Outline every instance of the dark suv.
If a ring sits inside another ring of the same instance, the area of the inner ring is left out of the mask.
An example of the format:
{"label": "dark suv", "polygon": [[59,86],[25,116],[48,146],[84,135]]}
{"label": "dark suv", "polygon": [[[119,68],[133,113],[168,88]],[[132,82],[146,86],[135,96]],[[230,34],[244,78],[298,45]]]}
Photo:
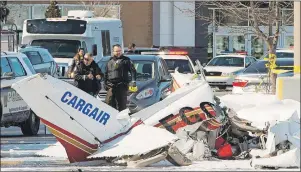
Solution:
{"label": "dark suv", "polygon": [[[165,61],[161,57],[152,55],[127,55],[133,62],[137,72],[137,78],[136,83],[138,88],[138,92],[129,92],[128,97],[128,103],[127,105],[132,114],[137,112],[167,97],[171,90],[172,84],[172,78],[169,72],[168,73],[168,68]],[[98,63],[99,67],[101,68],[102,72],[105,72],[105,67],[108,61],[109,61],[109,57],[103,57]],[[103,81],[102,84],[102,88],[97,97],[97,98],[104,101],[106,96],[106,92],[103,86]]]}

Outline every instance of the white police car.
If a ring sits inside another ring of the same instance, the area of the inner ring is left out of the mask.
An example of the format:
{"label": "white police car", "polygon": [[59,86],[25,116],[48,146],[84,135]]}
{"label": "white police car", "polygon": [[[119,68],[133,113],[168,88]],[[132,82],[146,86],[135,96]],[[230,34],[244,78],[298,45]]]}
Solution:
{"label": "white police car", "polygon": [[39,132],[40,120],[34,113],[26,103],[17,93],[14,89],[10,88],[12,84],[29,76],[35,74],[35,71],[30,61],[26,55],[22,53],[10,52],[1,52],[1,110],[0,108],[1,114],[0,118],[1,120],[1,127],[20,126],[21,130],[24,135],[35,135]]}
{"label": "white police car", "polygon": [[234,72],[241,70],[247,67],[253,63],[257,61],[255,57],[246,55],[238,54],[228,54],[226,55],[220,55],[213,58],[212,58],[204,68],[205,72],[206,79],[210,85],[210,86],[217,87],[220,89],[225,89],[228,87],[232,87],[232,84],[234,80],[233,73]]}
{"label": "white police car", "polygon": [[192,60],[189,58],[188,54],[189,53],[185,51],[173,50],[166,50],[168,51],[152,52],[145,52],[141,53],[144,55],[148,55],[152,54],[153,55],[157,55],[163,58],[167,65],[168,69],[168,71],[172,74],[174,73],[177,68],[178,72],[186,74],[189,73],[195,73],[197,72],[194,65],[193,64]]}

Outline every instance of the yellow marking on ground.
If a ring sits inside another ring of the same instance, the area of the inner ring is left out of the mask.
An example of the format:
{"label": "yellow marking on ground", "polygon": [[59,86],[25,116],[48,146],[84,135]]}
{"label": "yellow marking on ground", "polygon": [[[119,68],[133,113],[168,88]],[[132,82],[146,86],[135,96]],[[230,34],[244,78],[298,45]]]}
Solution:
{"label": "yellow marking on ground", "polygon": [[19,165],[23,163],[25,161],[14,161],[10,160],[6,161],[7,160],[2,160],[0,161],[1,163],[0,162],[1,166],[6,165]]}

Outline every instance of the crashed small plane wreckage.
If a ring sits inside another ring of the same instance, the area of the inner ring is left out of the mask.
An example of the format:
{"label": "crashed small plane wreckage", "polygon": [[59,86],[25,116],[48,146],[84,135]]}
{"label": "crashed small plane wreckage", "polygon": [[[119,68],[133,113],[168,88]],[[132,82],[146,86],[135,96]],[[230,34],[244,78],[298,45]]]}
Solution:
{"label": "crashed small plane wreckage", "polygon": [[[16,90],[21,97],[26,101],[36,115],[40,117],[41,121],[47,126],[50,131],[64,147],[70,163],[89,161],[103,159],[117,164],[119,160],[126,159],[127,165],[134,166],[145,166],[166,159],[175,165],[190,165],[192,162],[173,145],[179,139],[174,133],[180,128],[197,123],[204,123],[203,127],[213,131],[221,125],[215,117],[216,113],[212,107],[213,97],[212,91],[203,91],[211,88],[208,84],[204,83],[188,86],[179,90],[162,101],[139,112],[129,116],[127,110],[120,112],[99,100],[87,94],[81,90],[65,82],[47,75],[37,74],[13,84],[12,88]],[[194,107],[192,108],[183,108],[181,107]],[[189,113],[185,113],[188,109]]]}
{"label": "crashed small plane wreckage", "polygon": [[[97,160],[102,160],[101,164],[111,163],[133,167],[144,167],[165,159],[177,166],[184,166],[189,165],[195,160],[208,160],[212,158],[227,159],[250,159],[253,167],[300,167],[299,159],[300,147],[300,127],[295,114],[290,117],[283,119],[264,128],[252,126],[252,120],[242,119],[234,110],[223,105],[218,98],[214,96],[210,87],[203,77],[182,77],[187,74],[174,72],[173,77],[177,81],[177,86],[169,96],[163,100],[136,113],[129,116],[127,110],[119,112],[99,100],[64,82],[47,75],[36,75],[25,79],[13,85],[13,87],[47,126],[61,144],[49,148],[52,152],[65,150],[70,162],[95,162],[99,165]],[[260,150],[259,154],[253,154],[251,150]],[[35,90],[34,93],[27,90]],[[261,112],[270,113],[265,111]]]}

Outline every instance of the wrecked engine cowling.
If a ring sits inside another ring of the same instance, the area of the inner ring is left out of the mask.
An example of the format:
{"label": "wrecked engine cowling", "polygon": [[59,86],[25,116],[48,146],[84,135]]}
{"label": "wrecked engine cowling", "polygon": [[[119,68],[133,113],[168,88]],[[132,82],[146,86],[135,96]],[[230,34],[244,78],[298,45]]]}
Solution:
{"label": "wrecked engine cowling", "polygon": [[[265,131],[252,126],[250,122],[246,120],[238,118],[236,113],[233,110],[222,107],[221,108],[219,99],[215,96],[215,104],[207,102],[202,102],[200,106],[202,115],[198,115],[203,119],[200,122],[189,125],[178,130],[176,133],[180,139],[180,140],[174,144],[179,148],[179,150],[192,160],[207,160],[211,158],[228,159],[242,159],[251,158],[249,151],[254,148],[261,148],[262,140],[266,142]],[[189,113],[190,108],[185,106],[183,113]],[[214,111],[209,111],[211,107]]]}

